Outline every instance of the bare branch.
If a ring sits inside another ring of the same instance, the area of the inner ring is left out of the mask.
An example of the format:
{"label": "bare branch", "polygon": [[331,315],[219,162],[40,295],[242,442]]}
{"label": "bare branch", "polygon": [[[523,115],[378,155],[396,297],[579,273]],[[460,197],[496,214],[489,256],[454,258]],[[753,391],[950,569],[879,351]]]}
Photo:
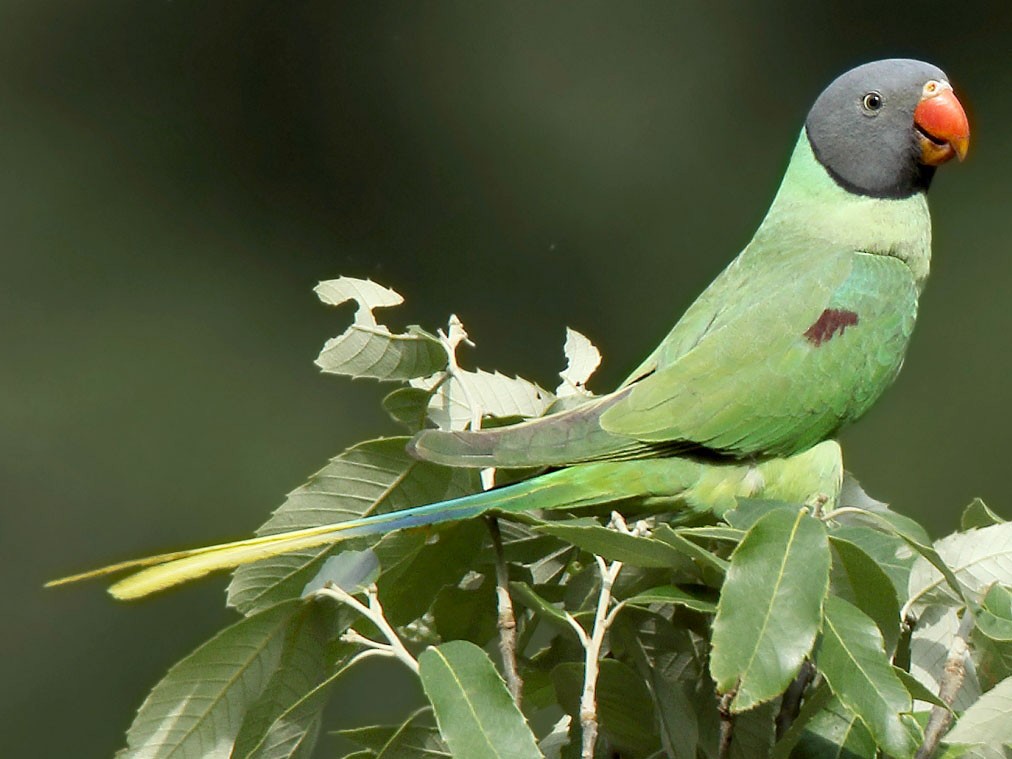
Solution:
{"label": "bare branch", "polygon": [[580,704],[580,715],[582,731],[582,759],[593,759],[598,730],[596,694],[601,649],[608,626],[608,608],[610,604],[612,587],[622,567],[622,562],[618,561],[608,563],[595,555],[601,574],[601,584],[593,628],[588,643],[585,647],[585,671],[584,686]]}
{"label": "bare branch", "polygon": [[390,644],[384,644],[361,635],[353,630],[347,631],[343,636],[345,640],[363,645],[368,650],[376,650],[379,654],[390,656],[399,660],[411,669],[417,675],[419,671],[418,662],[404,646],[399,637],[385,617],[381,604],[378,598],[376,586],[372,585],[365,591],[368,605],[364,604],[346,591],[331,582],[312,594],[317,597],[328,597],[350,607],[371,621],[380,631]]}
{"label": "bare branch", "polygon": [[[621,561],[608,562],[598,555],[594,556],[600,575],[601,583],[592,631],[589,636],[570,614],[567,618],[577,631],[585,650],[585,669],[584,686],[580,703],[580,714],[582,734],[581,759],[593,759],[598,732],[596,691],[601,653],[605,635],[623,604],[619,603],[609,611],[612,599],[612,588],[623,566]],[[625,534],[636,534],[642,523],[638,523],[631,531],[620,514],[613,512],[610,527]]]}
{"label": "bare branch", "polygon": [[499,634],[499,646],[506,682],[515,703],[521,706],[523,681],[520,676],[517,663],[517,624],[511,596],[509,590],[509,578],[498,520],[494,517],[488,517],[486,521],[492,540],[495,556],[496,588],[498,612],[497,623]]}
{"label": "bare branch", "polygon": [[[973,612],[967,607],[952,643],[940,682],[938,696],[946,705],[951,706],[963,683],[966,673],[966,657],[968,653],[968,638],[974,624]],[[947,731],[953,717],[951,710],[936,705],[932,710],[925,732],[924,741],[915,755],[915,759],[930,759],[934,754],[942,737]]]}
{"label": "bare branch", "polygon": [[799,672],[784,694],[775,722],[776,730],[776,736],[778,740],[785,734],[799,714],[803,698],[808,687],[813,681],[816,671],[811,661],[806,659],[803,663]]}
{"label": "bare branch", "polygon": [[733,738],[734,714],[730,711],[730,705],[737,691],[737,686],[735,689],[724,694],[720,699],[718,710],[720,721],[718,755],[718,759],[726,759],[728,758]]}

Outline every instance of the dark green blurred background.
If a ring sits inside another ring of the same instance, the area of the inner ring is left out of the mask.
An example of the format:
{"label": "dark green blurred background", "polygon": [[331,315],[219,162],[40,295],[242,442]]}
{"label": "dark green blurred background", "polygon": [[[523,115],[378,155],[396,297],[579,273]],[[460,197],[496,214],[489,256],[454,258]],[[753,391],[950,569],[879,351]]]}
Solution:
{"label": "dark green blurred background", "polygon": [[[4,757],[110,757],[145,692],[177,658],[232,618],[222,608],[224,577],[132,606],[111,603],[99,584],[42,592],[43,580],[118,558],[247,534],[303,479],[350,442],[395,431],[376,404],[384,388],[320,375],[311,363],[324,339],[342,330],[348,315],[324,309],[310,291],[317,280],[344,274],[374,277],[408,297],[395,319],[437,327],[456,311],[478,344],[474,361],[554,385],[567,323],[593,338],[607,357],[594,389],[607,391],[649,351],[692,299],[750,237],[770,201],[809,104],[831,78],[857,62],[894,55],[920,56],[947,69],[970,114],[974,132],[969,162],[941,169],[932,192],[936,236],[934,273],[904,374],[874,412],[845,438],[848,463],[872,492],[944,534],[970,497],[982,495],[1007,516],[1009,407],[1010,162],[1012,158],[1012,3],[849,3],[831,11],[800,0],[731,10],[722,3],[561,4],[66,2],[22,1],[0,5],[0,341],[0,476],[5,492],[0,528],[5,587],[0,706]],[[357,675],[358,697],[334,706],[334,722],[348,726],[395,708],[414,688],[394,667]]]}

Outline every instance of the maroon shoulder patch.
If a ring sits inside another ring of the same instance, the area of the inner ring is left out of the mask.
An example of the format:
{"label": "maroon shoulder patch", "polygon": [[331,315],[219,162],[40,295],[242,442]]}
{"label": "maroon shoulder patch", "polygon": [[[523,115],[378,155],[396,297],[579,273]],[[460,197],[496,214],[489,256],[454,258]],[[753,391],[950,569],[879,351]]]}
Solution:
{"label": "maroon shoulder patch", "polygon": [[813,346],[817,347],[830,340],[837,334],[843,334],[846,327],[858,325],[858,314],[852,311],[840,309],[826,309],[812,325],[804,332],[804,336]]}

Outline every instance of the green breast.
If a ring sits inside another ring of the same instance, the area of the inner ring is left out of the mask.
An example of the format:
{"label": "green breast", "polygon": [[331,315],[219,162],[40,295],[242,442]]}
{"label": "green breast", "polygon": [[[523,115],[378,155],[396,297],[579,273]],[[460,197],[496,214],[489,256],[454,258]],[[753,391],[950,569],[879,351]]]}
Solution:
{"label": "green breast", "polygon": [[[796,385],[800,391],[796,422],[803,428],[806,416],[811,428],[789,446],[795,452],[837,433],[839,428],[863,415],[895,379],[900,370],[916,318],[918,289],[909,267],[897,259],[888,256],[857,253],[851,274],[834,295],[825,311],[801,334],[784,359],[806,380]],[[790,374],[792,367],[784,366],[782,370]]]}

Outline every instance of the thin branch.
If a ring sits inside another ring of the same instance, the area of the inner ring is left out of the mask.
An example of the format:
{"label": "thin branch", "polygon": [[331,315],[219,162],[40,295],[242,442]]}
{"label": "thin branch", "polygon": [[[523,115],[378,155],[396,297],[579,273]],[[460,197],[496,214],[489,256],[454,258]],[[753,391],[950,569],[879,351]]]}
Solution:
{"label": "thin branch", "polygon": [[371,621],[380,631],[390,644],[384,644],[363,636],[352,630],[347,631],[344,636],[345,640],[361,644],[368,650],[375,650],[381,655],[386,655],[398,659],[417,675],[419,671],[418,662],[404,646],[399,637],[385,617],[381,604],[378,598],[376,586],[372,585],[364,591],[369,605],[364,604],[346,591],[335,585],[329,583],[313,594],[318,597],[322,596],[331,598],[350,607]]}
{"label": "thin branch", "polygon": [[344,642],[361,645],[368,650],[373,650],[380,654],[385,654],[391,656],[395,656],[393,647],[389,644],[385,644],[362,635],[353,629],[349,629],[339,637]]}
{"label": "thin branch", "polygon": [[350,659],[344,668],[347,669],[360,662],[368,658],[393,656],[382,650],[369,648],[358,653]]}
{"label": "thin branch", "polygon": [[871,513],[866,510],[858,507],[846,506],[848,507],[841,507],[822,513],[820,517],[822,521],[831,521],[835,519],[839,516],[848,514],[867,515]]}
{"label": "thin branch", "polygon": [[829,501],[829,496],[821,493],[817,493],[812,496],[806,501],[804,505],[809,508],[816,519],[823,519],[823,509]]}
{"label": "thin branch", "polygon": [[563,611],[565,619],[575,632],[580,642],[582,647],[587,648],[590,644],[590,638],[584,629],[572,614],[567,611]]}
{"label": "thin branch", "polygon": [[737,687],[722,696],[718,705],[718,711],[720,719],[719,738],[718,755],[718,759],[727,759],[733,739],[734,716],[730,709],[730,705],[736,693]]}
{"label": "thin branch", "polygon": [[[974,624],[973,612],[968,607],[965,611],[947,657],[939,687],[938,697],[950,708],[963,684],[966,673],[966,658],[968,651],[968,638]],[[940,741],[946,732],[953,718],[952,710],[934,705],[925,730],[925,739],[915,755],[915,759],[930,759],[934,754]]]}
{"label": "thin branch", "polygon": [[[613,586],[623,566],[621,561],[608,562],[595,554],[601,581],[593,626],[589,636],[570,613],[566,613],[567,620],[577,633],[585,650],[585,668],[584,685],[580,703],[580,715],[582,736],[581,759],[593,759],[598,732],[596,691],[600,664],[601,651],[606,633],[624,604],[620,603],[610,610]],[[610,527],[625,534],[636,534],[646,526],[638,522],[633,531],[629,529],[620,513],[613,512]]]}
{"label": "thin branch", "polygon": [[776,736],[778,740],[785,734],[799,714],[805,692],[814,679],[816,671],[811,661],[806,659],[803,663],[799,673],[785,692],[775,721],[776,731]]}
{"label": "thin branch", "polygon": [[495,554],[496,589],[498,611],[497,622],[499,634],[499,646],[506,682],[514,701],[519,708],[521,704],[523,682],[520,676],[517,661],[517,624],[511,596],[509,590],[509,577],[498,520],[490,516],[485,519],[490,533]]}
{"label": "thin branch", "polygon": [[593,759],[598,730],[596,694],[601,649],[607,628],[608,610],[611,600],[612,587],[622,567],[622,562],[617,561],[609,563],[600,557],[595,555],[601,576],[601,584],[593,628],[588,643],[585,647],[585,671],[584,686],[580,704],[580,713],[582,732],[582,746],[581,759]]}

